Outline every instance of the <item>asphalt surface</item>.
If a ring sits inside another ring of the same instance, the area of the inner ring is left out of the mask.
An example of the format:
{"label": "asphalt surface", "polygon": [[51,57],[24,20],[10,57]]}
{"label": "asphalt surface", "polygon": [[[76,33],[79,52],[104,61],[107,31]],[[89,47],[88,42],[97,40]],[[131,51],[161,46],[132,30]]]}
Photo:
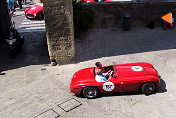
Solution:
{"label": "asphalt surface", "polygon": [[[118,116],[119,117],[128,118],[132,117],[137,118],[149,118],[147,117],[156,118],[174,118],[176,115],[176,91],[175,86],[176,82],[174,78],[176,77],[175,70],[176,70],[175,39],[176,34],[175,30],[168,30],[164,31],[160,28],[157,28],[150,30],[144,27],[137,27],[128,32],[124,32],[119,29],[98,29],[92,30],[83,40],[76,39],[75,43],[76,49],[76,64],[71,64],[51,67],[50,64],[47,48],[45,32],[23,33],[26,40],[21,53],[19,53],[18,57],[14,59],[10,59],[5,49],[0,53],[0,65],[1,69],[0,82],[0,104],[1,102],[0,111],[0,116],[3,118],[11,117],[16,118],[24,118],[28,117],[31,118],[35,117],[40,118],[42,117],[53,118],[58,116],[62,118],[68,118],[85,117],[89,118],[96,117],[103,117],[104,118],[109,117],[113,118]],[[69,88],[72,76],[78,70],[89,67],[93,67],[95,62],[101,61],[103,65],[110,65],[114,62],[117,64],[123,63],[140,62],[147,62],[153,64],[158,71],[161,77],[161,86],[158,92],[155,94],[148,96],[134,92],[125,93],[103,94],[98,98],[90,100],[85,98],[75,96],[74,94],[70,93]]]}
{"label": "asphalt surface", "polygon": [[[56,66],[50,66],[49,55],[48,57],[46,34],[44,31],[25,32],[21,32],[21,35],[25,36],[25,43],[21,51],[14,60],[9,57],[8,49],[6,44],[0,44],[0,91],[0,118],[57,118],[55,117],[64,118],[108,118],[120,118],[118,117],[127,118],[175,118],[176,114],[176,79],[175,81],[176,75],[175,71],[176,69],[176,29],[164,31],[158,27],[152,30],[145,27],[136,27],[127,32],[125,32],[120,29],[95,29],[90,31],[87,35],[80,39],[75,39],[76,63],[72,64]],[[110,65],[114,62],[117,64],[123,63],[140,62],[147,62],[153,64],[158,71],[161,77],[161,86],[158,92],[155,94],[148,96],[134,92],[107,94],[102,94],[99,98],[90,100],[82,97],[78,97],[71,93],[70,92],[69,88],[72,76],[78,70],[89,67],[94,67],[94,62],[100,61],[104,65]]]}

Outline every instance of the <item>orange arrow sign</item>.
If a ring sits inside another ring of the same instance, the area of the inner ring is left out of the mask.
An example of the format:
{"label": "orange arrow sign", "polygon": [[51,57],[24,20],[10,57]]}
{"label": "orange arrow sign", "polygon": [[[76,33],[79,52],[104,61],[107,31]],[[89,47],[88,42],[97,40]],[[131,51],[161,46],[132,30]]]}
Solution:
{"label": "orange arrow sign", "polygon": [[173,24],[172,23],[172,13],[171,12],[167,14],[162,17],[161,18],[169,23]]}

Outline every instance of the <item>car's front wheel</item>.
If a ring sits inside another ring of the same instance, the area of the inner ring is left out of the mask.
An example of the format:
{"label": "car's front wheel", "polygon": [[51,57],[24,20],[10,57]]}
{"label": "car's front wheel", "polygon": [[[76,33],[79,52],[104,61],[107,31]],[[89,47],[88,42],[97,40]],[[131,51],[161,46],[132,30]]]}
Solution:
{"label": "car's front wheel", "polygon": [[147,83],[143,84],[142,89],[142,93],[147,94],[145,95],[149,95],[153,93],[154,93],[154,92],[156,89],[156,85],[154,83],[150,82],[151,83]]}
{"label": "car's front wheel", "polygon": [[89,98],[87,99],[92,99],[98,97],[99,93],[99,92],[98,88],[94,87],[86,87],[83,89],[83,93],[84,97]]}

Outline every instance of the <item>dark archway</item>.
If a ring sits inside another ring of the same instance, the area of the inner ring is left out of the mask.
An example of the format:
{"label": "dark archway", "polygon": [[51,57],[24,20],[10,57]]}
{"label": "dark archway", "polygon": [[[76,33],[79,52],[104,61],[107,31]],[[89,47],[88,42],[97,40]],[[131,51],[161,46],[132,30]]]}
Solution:
{"label": "dark archway", "polygon": [[6,0],[1,0],[0,5],[0,41],[5,40],[5,37],[8,35],[10,27],[10,23],[8,11],[7,7],[7,3]]}

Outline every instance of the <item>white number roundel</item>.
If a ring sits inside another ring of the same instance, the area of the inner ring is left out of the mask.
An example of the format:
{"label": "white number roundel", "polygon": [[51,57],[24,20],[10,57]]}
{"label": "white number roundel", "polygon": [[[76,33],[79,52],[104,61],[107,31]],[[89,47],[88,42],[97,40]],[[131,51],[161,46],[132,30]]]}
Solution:
{"label": "white number roundel", "polygon": [[103,85],[103,89],[106,91],[112,91],[115,87],[113,83],[111,82],[105,82]]}
{"label": "white number roundel", "polygon": [[140,66],[133,66],[130,68],[134,71],[142,71],[144,69]]}

